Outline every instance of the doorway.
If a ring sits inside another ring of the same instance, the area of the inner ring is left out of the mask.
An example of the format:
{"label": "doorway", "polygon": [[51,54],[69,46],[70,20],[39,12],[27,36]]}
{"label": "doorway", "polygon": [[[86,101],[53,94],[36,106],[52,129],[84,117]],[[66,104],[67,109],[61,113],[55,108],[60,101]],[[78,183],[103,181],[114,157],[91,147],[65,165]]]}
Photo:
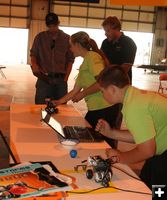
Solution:
{"label": "doorway", "polygon": [[28,29],[14,28],[0,28],[0,64],[27,64],[27,54],[28,36]]}

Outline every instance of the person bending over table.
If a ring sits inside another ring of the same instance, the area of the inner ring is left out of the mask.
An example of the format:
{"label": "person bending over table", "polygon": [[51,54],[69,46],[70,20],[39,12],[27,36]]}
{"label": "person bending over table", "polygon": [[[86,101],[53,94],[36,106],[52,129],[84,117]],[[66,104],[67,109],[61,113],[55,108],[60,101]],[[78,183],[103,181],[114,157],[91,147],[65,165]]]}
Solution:
{"label": "person bending over table", "polygon": [[[99,85],[96,80],[96,78],[99,74],[104,68],[104,61],[101,53],[97,46],[96,42],[92,39],[89,36],[86,32],[81,31],[74,34],[70,37],[70,41],[71,49],[75,57],[80,56],[84,59],[79,69],[79,73],[77,78],[73,89],[67,94],[63,97],[58,100],[52,101],[57,105],[65,103],[70,100],[77,102],[84,98],[87,105],[88,111],[85,118],[94,129],[98,121],[98,119],[102,118],[108,121],[111,127],[120,127],[117,123],[117,116],[119,107],[116,105],[113,106],[104,99],[102,93],[100,92]],[[107,142],[113,147],[116,148],[116,141],[111,139]]]}
{"label": "person bending over table", "polygon": [[106,155],[109,157],[115,156],[117,162],[128,164],[142,161],[146,161],[141,171],[140,178],[145,182],[147,186],[151,189],[152,185],[161,185],[167,183],[167,115],[167,98],[159,94],[154,92],[141,90],[130,85],[130,82],[128,76],[121,67],[116,67],[114,68],[105,68],[100,74],[98,80],[102,92],[104,97],[109,103],[114,104],[119,103],[123,103],[122,111],[124,120],[126,124],[127,130],[118,130],[110,127],[108,123],[104,120],[100,119],[95,129],[107,137],[120,141],[128,142],[132,143],[136,143],[136,147],[130,151],[122,152],[118,150],[110,149],[106,149]]}

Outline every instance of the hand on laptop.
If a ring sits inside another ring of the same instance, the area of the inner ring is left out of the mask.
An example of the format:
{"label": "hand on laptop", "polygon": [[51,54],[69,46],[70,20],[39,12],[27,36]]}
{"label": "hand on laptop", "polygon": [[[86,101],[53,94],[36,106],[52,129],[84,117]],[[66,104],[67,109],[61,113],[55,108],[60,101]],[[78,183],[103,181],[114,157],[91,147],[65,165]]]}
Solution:
{"label": "hand on laptop", "polygon": [[111,136],[112,129],[111,128],[108,122],[102,119],[101,119],[99,120],[98,121],[98,122],[96,126],[95,130],[99,132],[103,135],[110,138]]}
{"label": "hand on laptop", "polygon": [[62,100],[64,99],[60,99],[58,100],[52,100],[52,103],[56,106],[63,104],[65,104],[67,103]]}
{"label": "hand on laptop", "polygon": [[52,100],[52,103],[56,106],[61,105],[62,104],[60,100]]}

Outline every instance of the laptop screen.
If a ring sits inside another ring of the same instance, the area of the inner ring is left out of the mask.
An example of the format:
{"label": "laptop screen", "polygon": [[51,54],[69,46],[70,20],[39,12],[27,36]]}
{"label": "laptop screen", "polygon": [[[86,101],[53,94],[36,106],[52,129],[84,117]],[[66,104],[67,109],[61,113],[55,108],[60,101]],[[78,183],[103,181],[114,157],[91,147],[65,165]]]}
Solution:
{"label": "laptop screen", "polygon": [[41,114],[42,120],[44,120],[47,114],[47,112],[45,110],[41,109]]}
{"label": "laptop screen", "polygon": [[63,137],[65,137],[62,126],[61,125],[61,124],[50,115],[49,116],[48,118],[48,113],[44,110],[43,109],[41,110],[42,114],[42,120],[46,123],[52,128],[56,131]]}

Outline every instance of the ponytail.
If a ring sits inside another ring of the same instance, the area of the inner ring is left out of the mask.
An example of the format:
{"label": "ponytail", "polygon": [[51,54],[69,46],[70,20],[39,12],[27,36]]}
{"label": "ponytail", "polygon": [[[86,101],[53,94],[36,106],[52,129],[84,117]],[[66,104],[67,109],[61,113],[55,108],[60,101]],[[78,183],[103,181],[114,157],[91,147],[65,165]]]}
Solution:
{"label": "ponytail", "polygon": [[105,59],[105,57],[103,53],[98,47],[96,41],[95,43],[95,39],[94,41],[91,37],[90,40],[90,42],[91,50],[95,51],[97,53],[104,59]]}
{"label": "ponytail", "polygon": [[103,53],[98,47],[96,41],[89,37],[89,36],[86,32],[82,31],[80,31],[76,33],[72,35],[71,34],[71,39],[72,43],[79,43],[81,46],[89,51],[91,51],[91,50],[96,52],[97,53],[104,59],[105,59],[105,57]]}

